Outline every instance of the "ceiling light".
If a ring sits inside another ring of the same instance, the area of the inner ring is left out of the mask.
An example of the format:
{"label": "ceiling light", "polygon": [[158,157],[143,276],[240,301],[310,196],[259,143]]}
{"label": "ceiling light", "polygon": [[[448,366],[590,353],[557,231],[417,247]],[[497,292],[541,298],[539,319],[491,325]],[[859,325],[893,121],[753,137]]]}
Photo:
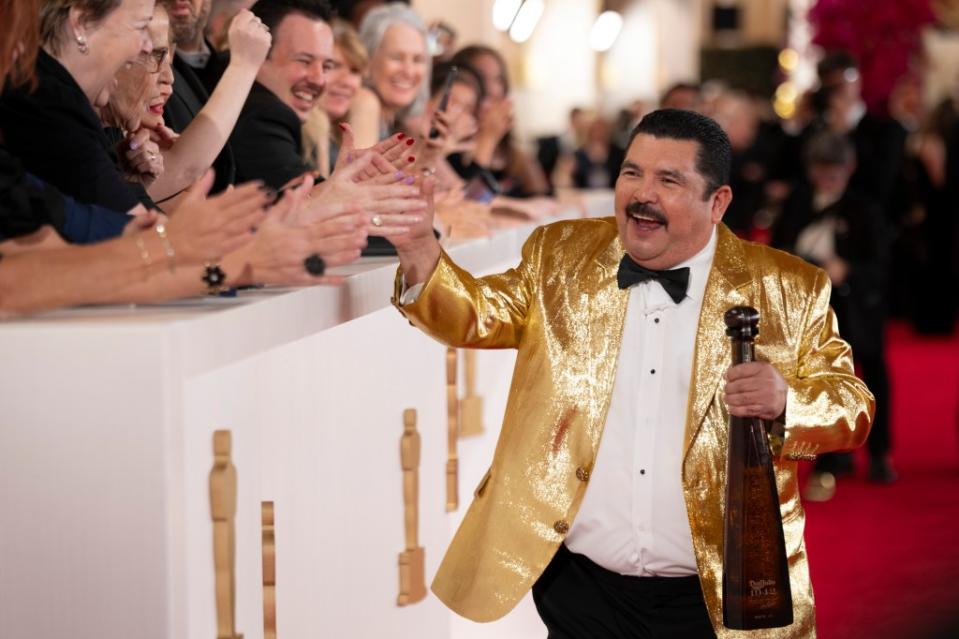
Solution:
{"label": "ceiling light", "polygon": [[544,10],[544,5],[543,0],[526,0],[520,9],[512,25],[509,30],[509,35],[512,40],[517,43],[522,43],[529,39],[537,24]]}
{"label": "ceiling light", "polygon": [[500,31],[507,31],[513,23],[524,0],[496,0],[492,9],[493,26]]}
{"label": "ceiling light", "polygon": [[598,52],[604,52],[611,48],[619,34],[623,25],[623,20],[620,14],[614,11],[606,11],[598,16],[591,30],[589,38],[589,42],[592,49]]}

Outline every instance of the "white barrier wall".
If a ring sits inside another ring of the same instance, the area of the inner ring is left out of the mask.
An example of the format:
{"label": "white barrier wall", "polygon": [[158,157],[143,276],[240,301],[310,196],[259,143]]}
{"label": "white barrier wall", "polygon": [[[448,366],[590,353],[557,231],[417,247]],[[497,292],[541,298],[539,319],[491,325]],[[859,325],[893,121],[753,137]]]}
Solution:
{"label": "white barrier wall", "polygon": [[[513,351],[479,352],[477,388],[484,401],[485,434],[460,441],[460,509],[445,513],[446,421],[445,348],[413,329],[389,304],[395,265],[392,260],[370,258],[348,268],[349,277],[343,287],[249,291],[236,298],[204,298],[154,306],[72,309],[0,326],[0,635],[4,639],[211,639],[217,636],[209,491],[213,431],[230,429],[239,484],[236,522],[237,632],[249,639],[263,637],[260,501],[275,501],[278,636],[282,638],[522,638],[545,634],[529,598],[500,622],[480,626],[454,616],[432,594],[416,605],[398,608],[398,554],[404,547],[402,480],[399,452],[403,408],[417,408],[422,447],[420,470],[420,544],[426,548],[426,575],[429,582],[490,460],[505,403],[514,355]],[[515,264],[531,225],[450,247],[454,260],[476,273],[494,272]],[[599,216],[612,210],[610,193],[587,195],[589,212]]]}

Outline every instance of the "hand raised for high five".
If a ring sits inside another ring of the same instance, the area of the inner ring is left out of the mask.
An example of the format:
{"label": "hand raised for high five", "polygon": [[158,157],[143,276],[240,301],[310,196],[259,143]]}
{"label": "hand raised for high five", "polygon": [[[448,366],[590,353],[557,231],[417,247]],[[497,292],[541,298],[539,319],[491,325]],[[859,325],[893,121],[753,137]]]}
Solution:
{"label": "hand raised for high five", "polygon": [[[363,181],[381,176],[385,173],[408,170],[415,164],[416,158],[412,151],[416,141],[402,133],[398,133],[383,140],[368,149],[356,149],[352,129],[349,124],[341,123],[339,127],[342,135],[342,141],[337,161],[332,173],[342,170],[355,161],[361,159],[370,154],[379,155],[387,164],[377,163],[355,176],[356,181]],[[388,163],[391,170],[385,168]]]}
{"label": "hand raised for high five", "polygon": [[[406,232],[410,226],[421,223],[427,204],[413,178],[392,168],[380,153],[367,153],[333,173],[330,179],[313,188],[309,200],[303,204],[301,215],[308,219],[315,214],[322,214],[324,207],[353,205],[363,212],[366,217],[370,234],[388,237]],[[377,177],[357,179],[373,172]]]}
{"label": "hand raised for high five", "polygon": [[407,232],[389,237],[391,242],[396,247],[407,286],[411,286],[426,280],[436,266],[440,253],[440,246],[433,232],[435,178],[431,177],[424,180],[421,185],[421,197],[425,200],[427,207],[417,222],[409,224]]}

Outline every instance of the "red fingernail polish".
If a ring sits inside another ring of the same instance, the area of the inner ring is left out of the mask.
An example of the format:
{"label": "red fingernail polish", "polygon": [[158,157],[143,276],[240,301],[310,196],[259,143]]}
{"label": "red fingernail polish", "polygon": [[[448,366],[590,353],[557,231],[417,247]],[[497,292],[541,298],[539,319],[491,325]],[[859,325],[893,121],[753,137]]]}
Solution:
{"label": "red fingernail polish", "polygon": [[405,134],[401,132],[402,133],[399,133],[397,137],[398,137],[399,140],[403,140],[406,137]]}
{"label": "red fingernail polish", "polygon": [[414,144],[414,140],[415,139],[411,138],[406,141],[407,146],[411,146]]}
{"label": "red fingernail polish", "polygon": [[413,156],[409,156],[407,159],[409,163],[411,163],[415,162],[415,157]]}

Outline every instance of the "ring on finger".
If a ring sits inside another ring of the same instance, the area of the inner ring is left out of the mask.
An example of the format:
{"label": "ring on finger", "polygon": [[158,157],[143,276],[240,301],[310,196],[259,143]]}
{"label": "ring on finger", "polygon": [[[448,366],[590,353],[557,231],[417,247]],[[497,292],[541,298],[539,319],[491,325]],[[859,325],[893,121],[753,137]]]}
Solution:
{"label": "ring on finger", "polygon": [[376,227],[381,227],[383,223],[382,217],[379,215],[374,215],[371,219],[371,223]]}
{"label": "ring on finger", "polygon": [[318,254],[314,253],[304,259],[304,267],[307,273],[315,277],[319,277],[324,274],[326,266],[324,261]]}

